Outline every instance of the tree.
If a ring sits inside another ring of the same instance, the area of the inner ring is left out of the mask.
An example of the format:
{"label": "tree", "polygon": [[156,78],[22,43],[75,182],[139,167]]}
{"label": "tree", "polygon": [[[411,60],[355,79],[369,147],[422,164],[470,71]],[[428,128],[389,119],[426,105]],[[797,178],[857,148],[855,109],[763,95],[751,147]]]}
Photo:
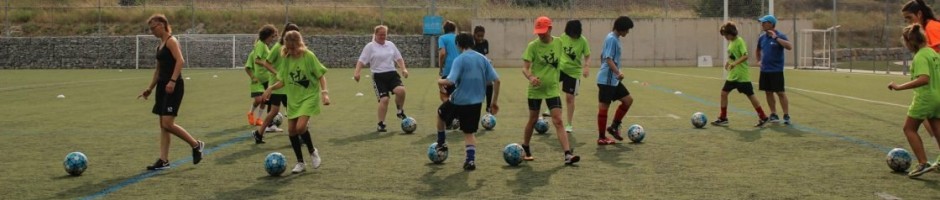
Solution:
{"label": "tree", "polygon": [[[764,0],[729,0],[728,12],[730,17],[756,17],[762,15],[761,10],[762,4],[766,4]],[[724,0],[700,0],[698,5],[695,9],[700,17],[723,17],[723,10]]]}

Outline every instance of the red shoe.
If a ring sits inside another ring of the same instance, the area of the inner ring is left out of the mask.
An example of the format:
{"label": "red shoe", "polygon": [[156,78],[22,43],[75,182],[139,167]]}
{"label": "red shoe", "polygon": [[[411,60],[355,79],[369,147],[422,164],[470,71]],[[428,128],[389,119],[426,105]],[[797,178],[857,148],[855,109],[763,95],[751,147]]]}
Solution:
{"label": "red shoe", "polygon": [[263,120],[259,118],[258,120],[257,118],[255,125],[258,126],[262,126],[263,124]]}
{"label": "red shoe", "polygon": [[255,120],[256,122],[254,115],[254,113],[253,112],[249,112],[247,113],[248,119],[249,126],[250,125],[255,125]]}
{"label": "red shoe", "polygon": [[605,137],[606,138],[599,139],[597,140],[597,144],[600,145],[609,145],[616,144],[616,141],[612,139]]}

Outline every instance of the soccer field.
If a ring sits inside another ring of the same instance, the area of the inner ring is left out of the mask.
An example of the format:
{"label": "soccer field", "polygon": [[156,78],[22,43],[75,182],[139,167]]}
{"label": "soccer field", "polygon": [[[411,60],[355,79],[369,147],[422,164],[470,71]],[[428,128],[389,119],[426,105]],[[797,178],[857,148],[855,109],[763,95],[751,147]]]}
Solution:
{"label": "soccer field", "polygon": [[[705,112],[711,121],[717,117],[720,91],[723,82],[721,68],[625,68],[625,83],[635,101],[623,124],[641,124],[647,132],[643,143],[623,143],[598,147],[596,124],[597,100],[596,67],[580,87],[571,145],[582,160],[575,166],[565,166],[553,126],[549,134],[533,136],[532,149],[536,159],[511,168],[502,159],[501,149],[509,143],[521,143],[527,112],[525,92],[527,83],[517,68],[498,68],[503,84],[496,130],[477,132],[477,170],[463,171],[463,133],[449,132],[450,158],[441,165],[430,163],[425,150],[436,138],[434,122],[439,101],[435,82],[438,69],[413,68],[409,79],[402,79],[407,88],[406,113],[418,120],[418,130],[411,135],[402,132],[391,108],[388,115],[389,133],[375,133],[376,101],[368,78],[358,84],[351,79],[352,69],[332,69],[327,73],[332,104],[324,108],[322,114],[311,118],[310,132],[324,162],[320,168],[271,178],[263,169],[264,157],[271,152],[283,152],[292,167],[295,160],[285,133],[267,133],[266,144],[254,145],[244,116],[251,101],[248,95],[248,79],[243,70],[184,69],[187,91],[176,122],[207,144],[203,163],[192,165],[189,146],[174,136],[171,141],[170,169],[151,172],[144,169],[158,157],[158,118],[149,112],[154,102],[134,99],[149,82],[154,70],[4,70],[0,75],[0,108],[5,114],[0,123],[0,175],[0,199],[50,199],[83,198],[124,199],[424,199],[428,198],[481,199],[876,199],[895,197],[910,199],[940,198],[940,173],[930,173],[913,180],[904,173],[892,173],[885,163],[885,154],[894,147],[910,148],[901,130],[912,95],[911,91],[888,91],[887,83],[910,80],[905,76],[787,70],[786,75],[793,125],[772,124],[762,128],[752,127],[758,119],[744,96],[736,92],[730,94],[729,127],[693,128],[689,121],[692,112]],[[80,176],[69,176],[61,167],[65,154],[79,150],[88,156],[89,168]],[[921,134],[931,162],[940,152],[934,138]],[[757,97],[769,114],[763,92]],[[751,78],[756,82],[758,68],[751,68]]]}

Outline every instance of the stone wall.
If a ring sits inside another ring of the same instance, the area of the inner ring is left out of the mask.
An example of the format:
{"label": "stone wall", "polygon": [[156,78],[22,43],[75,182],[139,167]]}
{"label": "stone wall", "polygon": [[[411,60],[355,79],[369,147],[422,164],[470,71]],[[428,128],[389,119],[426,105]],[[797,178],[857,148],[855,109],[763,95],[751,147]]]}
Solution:
{"label": "stone wall", "polygon": [[[156,64],[154,57],[159,40],[154,37],[114,36],[110,37],[8,37],[0,38],[0,69],[76,69],[117,68],[153,68]],[[187,68],[222,68],[243,67],[256,36],[252,35],[179,35],[178,38],[180,42]],[[313,36],[305,38],[306,43],[324,64],[331,68],[341,68],[354,67],[362,49],[371,39],[371,35],[365,36]],[[389,41],[393,41],[399,48],[409,67],[429,67],[431,52],[430,37],[415,35],[409,36],[389,36]]]}

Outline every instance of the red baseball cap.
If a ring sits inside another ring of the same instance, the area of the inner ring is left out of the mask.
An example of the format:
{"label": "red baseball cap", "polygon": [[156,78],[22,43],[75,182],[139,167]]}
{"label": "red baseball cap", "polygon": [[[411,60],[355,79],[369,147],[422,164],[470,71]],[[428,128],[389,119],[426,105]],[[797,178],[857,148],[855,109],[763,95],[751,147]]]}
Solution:
{"label": "red baseball cap", "polygon": [[551,19],[545,16],[541,16],[536,19],[535,24],[534,30],[534,34],[542,34],[548,32],[548,29],[552,26],[552,22]]}

